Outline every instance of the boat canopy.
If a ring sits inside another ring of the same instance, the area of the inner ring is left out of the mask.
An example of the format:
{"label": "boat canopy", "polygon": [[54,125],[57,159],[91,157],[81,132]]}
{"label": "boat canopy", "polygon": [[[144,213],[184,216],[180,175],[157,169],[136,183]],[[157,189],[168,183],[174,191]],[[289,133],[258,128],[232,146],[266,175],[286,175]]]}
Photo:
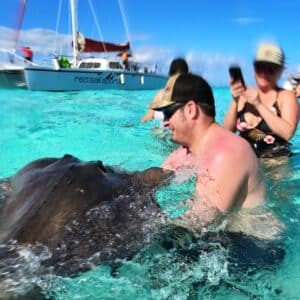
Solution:
{"label": "boat canopy", "polygon": [[125,51],[130,50],[130,45],[128,41],[126,44],[117,44],[106,42],[101,41],[97,41],[87,38],[85,38],[85,45],[83,51],[84,52],[108,52],[121,51]]}
{"label": "boat canopy", "polygon": [[122,52],[126,51],[130,51],[130,43],[128,42],[125,44],[120,44],[108,42],[101,41],[97,41],[92,39],[83,37],[82,33],[77,33],[77,37],[78,49],[81,52],[118,52],[122,51]]}

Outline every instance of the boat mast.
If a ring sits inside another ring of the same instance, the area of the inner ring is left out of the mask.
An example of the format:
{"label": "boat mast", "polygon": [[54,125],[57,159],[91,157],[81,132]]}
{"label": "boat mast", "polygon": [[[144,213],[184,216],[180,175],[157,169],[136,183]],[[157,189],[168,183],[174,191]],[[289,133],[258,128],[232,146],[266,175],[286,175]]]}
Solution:
{"label": "boat mast", "polygon": [[72,42],[73,48],[73,66],[77,66],[78,56],[79,53],[78,48],[78,43],[77,38],[78,32],[78,28],[77,9],[77,0],[70,0],[71,13],[72,31],[72,38],[73,44]]}
{"label": "boat mast", "polygon": [[27,2],[25,1],[27,0],[21,0],[20,10],[19,13],[18,17],[17,26],[15,34],[14,45],[14,49],[12,49],[16,52],[19,39],[20,32],[22,25],[23,20]]}

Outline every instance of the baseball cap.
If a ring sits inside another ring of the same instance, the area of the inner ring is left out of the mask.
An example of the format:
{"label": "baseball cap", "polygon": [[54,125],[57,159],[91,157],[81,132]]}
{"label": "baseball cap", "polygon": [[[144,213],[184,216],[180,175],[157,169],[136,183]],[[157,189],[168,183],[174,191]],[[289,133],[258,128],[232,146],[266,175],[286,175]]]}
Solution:
{"label": "baseball cap", "polygon": [[150,106],[151,109],[156,110],[162,110],[167,107],[171,105],[179,103],[184,104],[193,99],[208,114],[215,117],[215,108],[214,99],[211,87],[209,85],[202,77],[189,73],[187,74],[183,74],[172,76],[168,81],[159,101],[157,101]]}

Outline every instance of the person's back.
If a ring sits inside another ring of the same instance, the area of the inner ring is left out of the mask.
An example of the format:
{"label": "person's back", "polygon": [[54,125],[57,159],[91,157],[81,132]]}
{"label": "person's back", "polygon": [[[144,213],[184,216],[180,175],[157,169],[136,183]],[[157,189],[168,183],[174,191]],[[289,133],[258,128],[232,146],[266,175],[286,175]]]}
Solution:
{"label": "person's back", "polygon": [[[203,150],[195,158],[197,161],[197,172],[198,176],[197,189],[197,194],[207,196],[208,194],[210,199],[215,205],[220,211],[228,211],[231,207],[238,208],[252,208],[263,202],[265,198],[265,191],[263,175],[260,169],[259,163],[252,149],[248,143],[240,137],[218,125],[215,123],[207,133],[206,139],[202,146]],[[202,180],[206,175],[213,180],[215,174],[217,174],[219,184],[215,186],[215,193],[211,193],[211,191],[205,192],[207,189],[211,189],[214,185],[207,184],[206,180]],[[227,194],[233,201],[227,201],[218,193],[223,190],[223,195]]]}

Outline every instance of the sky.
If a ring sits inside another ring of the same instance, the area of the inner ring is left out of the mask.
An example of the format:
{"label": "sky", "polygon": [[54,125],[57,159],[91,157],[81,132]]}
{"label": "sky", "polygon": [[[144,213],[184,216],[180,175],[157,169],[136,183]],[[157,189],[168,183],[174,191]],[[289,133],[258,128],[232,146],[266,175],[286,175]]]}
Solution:
{"label": "sky", "polygon": [[[285,52],[287,64],[281,80],[281,84],[292,74],[300,71],[300,26],[299,18],[300,10],[300,0],[221,0],[217,1],[205,0],[188,0],[184,1],[168,0],[153,0],[149,1],[137,0],[78,0],[78,12],[79,30],[85,37],[119,43],[130,40],[135,61],[152,65],[157,64],[163,73],[167,73],[171,60],[177,57],[182,57],[186,59],[192,72],[202,75],[213,86],[227,86],[229,81],[228,68],[230,64],[239,64],[243,71],[245,79],[248,84],[254,84],[253,63],[258,45],[263,42],[271,42],[280,45]],[[53,54],[70,54],[70,16],[68,0],[28,0],[23,20],[18,43],[19,47],[24,46],[30,46],[34,52],[34,61],[44,64],[48,63]],[[0,13],[0,48],[13,48],[14,40],[21,0],[2,0],[2,5]]]}

